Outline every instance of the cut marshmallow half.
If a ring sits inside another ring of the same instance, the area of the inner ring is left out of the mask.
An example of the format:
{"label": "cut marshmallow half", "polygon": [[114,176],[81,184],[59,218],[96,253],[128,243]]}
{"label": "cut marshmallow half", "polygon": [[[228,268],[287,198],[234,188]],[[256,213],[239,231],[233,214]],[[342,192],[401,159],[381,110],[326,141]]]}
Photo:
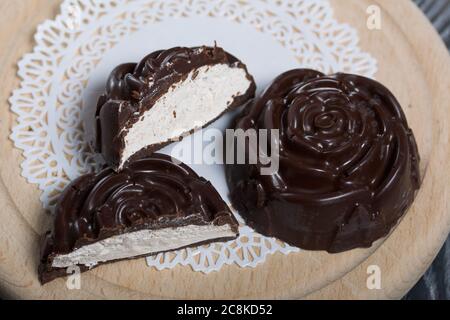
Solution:
{"label": "cut marshmallow half", "polygon": [[55,218],[53,230],[46,233],[43,239],[39,275],[42,284],[66,275],[69,267],[78,267],[82,271],[86,271],[101,264],[126,259],[130,259],[213,242],[235,239],[238,235],[238,223],[231,211],[210,182],[199,176],[190,168],[166,155],[156,153],[149,157],[134,161],[117,173],[109,167],[98,173],[86,174],[73,181],[63,192],[55,208]]}
{"label": "cut marshmallow half", "polygon": [[177,141],[184,136],[213,122],[229,109],[243,104],[255,96],[255,83],[244,64],[219,47],[198,47],[196,48],[174,48],[154,53],[146,57],[138,64],[127,64],[117,67],[112,73],[108,81],[106,94],[99,99],[97,110],[97,146],[108,164],[119,170],[129,161],[147,156],[171,142]]}

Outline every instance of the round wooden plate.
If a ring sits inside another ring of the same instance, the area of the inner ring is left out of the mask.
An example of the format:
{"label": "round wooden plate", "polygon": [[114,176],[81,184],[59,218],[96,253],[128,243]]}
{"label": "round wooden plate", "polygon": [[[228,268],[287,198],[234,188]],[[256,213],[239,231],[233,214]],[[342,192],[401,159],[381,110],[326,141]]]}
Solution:
{"label": "round wooden plate", "polygon": [[[68,290],[64,278],[41,287],[36,275],[39,236],[48,227],[49,219],[42,211],[37,187],[27,183],[20,175],[21,154],[8,138],[15,117],[9,111],[7,100],[19,81],[16,75],[16,65],[19,58],[31,49],[36,25],[57,14],[59,0],[35,0],[21,1],[7,0],[0,3],[0,38],[2,45],[0,70],[3,78],[0,99],[3,106],[0,110],[0,200],[1,207],[0,242],[0,289],[8,297],[33,298],[303,298],[399,298],[414,284],[436,255],[450,229],[450,172],[449,121],[448,104],[450,88],[450,59],[445,47],[427,20],[410,1],[331,0],[337,18],[358,30],[363,49],[375,56],[380,66],[376,78],[389,87],[400,100],[418,141],[422,159],[423,184],[412,207],[396,229],[385,241],[379,241],[371,248],[332,255],[321,252],[303,252],[286,256],[276,254],[268,258],[266,262],[253,269],[228,266],[208,275],[193,272],[186,266],[164,271],[150,270],[142,259],[103,266],[83,275],[81,290]],[[366,9],[375,3],[381,8],[381,30],[368,30],[366,23],[368,16]],[[369,290],[366,285],[367,268],[376,264],[381,272],[381,290]]]}

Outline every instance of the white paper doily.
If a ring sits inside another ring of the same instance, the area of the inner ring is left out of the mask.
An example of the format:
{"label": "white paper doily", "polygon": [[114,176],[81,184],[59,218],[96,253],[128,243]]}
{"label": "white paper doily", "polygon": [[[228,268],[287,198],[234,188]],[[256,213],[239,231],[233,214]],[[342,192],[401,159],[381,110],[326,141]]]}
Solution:
{"label": "white paper doily", "polygon": [[[176,0],[65,0],[61,6],[61,13],[53,20],[49,20],[40,25],[35,36],[36,45],[32,53],[26,55],[19,63],[20,86],[10,98],[11,110],[18,115],[11,137],[16,147],[23,150],[22,175],[31,183],[37,184],[42,191],[41,200],[45,208],[51,209],[60,193],[69,182],[80,175],[98,169],[101,160],[91,150],[87,141],[91,127],[84,125],[83,118],[91,112],[93,102],[103,90],[107,75],[116,64],[138,60],[151,51],[177,45],[193,45],[212,44],[214,40],[245,62],[256,79],[259,90],[281,72],[297,67],[309,67],[328,73],[343,71],[373,77],[377,69],[376,60],[358,47],[358,37],[355,29],[334,20],[331,5],[325,0],[292,0],[280,1],[246,0],[242,1]],[[191,266],[193,270],[207,272],[218,270],[225,264],[236,264],[242,267],[253,267],[264,261],[267,255],[276,252],[287,253],[298,250],[274,239],[261,236],[246,226],[241,226],[239,239],[233,241],[181,250],[147,258],[147,263],[159,269],[170,268],[178,264]],[[222,169],[215,166],[194,166],[193,169],[212,182],[224,198],[228,197]],[[223,129],[230,118],[224,117],[211,126]],[[170,152],[170,146],[163,151]]]}

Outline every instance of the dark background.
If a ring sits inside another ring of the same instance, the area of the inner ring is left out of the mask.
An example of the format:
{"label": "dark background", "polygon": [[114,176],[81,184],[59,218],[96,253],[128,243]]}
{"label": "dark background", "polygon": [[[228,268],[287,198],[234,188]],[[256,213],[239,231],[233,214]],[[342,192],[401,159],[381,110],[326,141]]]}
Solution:
{"label": "dark background", "polygon": [[[405,300],[428,299],[450,299],[450,236],[443,246],[435,260],[423,276],[418,282],[404,298]],[[431,21],[441,36],[450,51],[450,0],[412,0],[418,5]],[[4,297],[0,290],[0,299]]]}
{"label": "dark background", "polygon": [[[404,299],[450,299],[450,237],[449,237],[435,260],[431,266],[410,292],[406,295]],[[450,0],[413,0],[418,5],[431,21],[440,34],[448,48],[450,49]],[[442,106],[447,108],[450,106]]]}

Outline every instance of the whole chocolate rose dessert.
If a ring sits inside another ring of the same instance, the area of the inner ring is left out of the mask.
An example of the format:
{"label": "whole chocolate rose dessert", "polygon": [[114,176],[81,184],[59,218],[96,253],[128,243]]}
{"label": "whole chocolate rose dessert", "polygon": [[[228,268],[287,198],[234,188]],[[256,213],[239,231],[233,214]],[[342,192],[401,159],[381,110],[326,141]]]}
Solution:
{"label": "whole chocolate rose dessert", "polygon": [[[261,175],[262,162],[227,165],[227,180],[230,187],[233,204],[239,211],[248,224],[262,234],[276,237],[292,245],[311,250],[325,250],[329,252],[339,252],[359,247],[369,247],[376,240],[387,235],[411,204],[420,185],[419,170],[419,157],[415,139],[398,102],[391,92],[378,82],[360,76],[340,73],[328,76],[316,71],[305,69],[295,69],[280,75],[253,104],[248,106],[236,121],[235,129],[279,129],[279,136],[268,134],[276,141],[279,148],[279,169],[271,174]],[[244,147],[246,154],[251,149]]]}

